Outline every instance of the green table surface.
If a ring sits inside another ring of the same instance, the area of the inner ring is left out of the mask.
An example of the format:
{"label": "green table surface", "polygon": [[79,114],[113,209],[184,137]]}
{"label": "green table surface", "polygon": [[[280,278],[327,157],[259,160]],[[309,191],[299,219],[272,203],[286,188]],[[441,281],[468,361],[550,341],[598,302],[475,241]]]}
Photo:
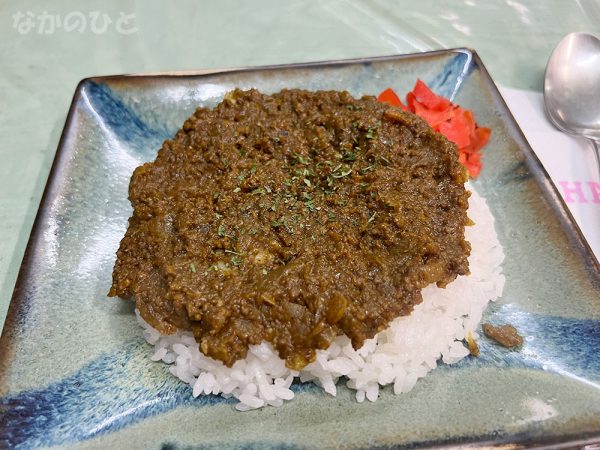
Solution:
{"label": "green table surface", "polygon": [[363,1],[354,0],[308,1],[286,0],[192,1],[78,1],[74,0],[32,1],[5,0],[0,3],[0,325],[4,320],[23,255],[73,93],[79,80],[96,75],[250,66],[409,53],[466,46],[478,51],[496,83],[521,89],[542,90],[544,66],[553,48],[563,35],[573,31],[585,31],[600,35],[600,0],[559,0]]}

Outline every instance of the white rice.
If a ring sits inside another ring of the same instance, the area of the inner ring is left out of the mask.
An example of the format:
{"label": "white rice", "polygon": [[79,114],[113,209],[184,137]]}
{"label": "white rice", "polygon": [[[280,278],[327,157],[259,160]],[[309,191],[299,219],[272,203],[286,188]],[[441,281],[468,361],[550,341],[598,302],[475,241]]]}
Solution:
{"label": "white rice", "polygon": [[440,359],[446,364],[454,364],[468,355],[469,351],[463,342],[470,333],[475,340],[479,337],[476,331],[487,303],[501,296],[505,280],[500,268],[504,255],[494,229],[494,220],[483,198],[470,187],[472,192],[468,212],[475,225],[466,228],[466,239],[473,245],[469,260],[471,275],[459,277],[443,290],[433,285],[423,289],[423,302],[415,308],[410,316],[396,318],[387,329],[368,341],[359,350],[354,350],[346,336],[337,337],[328,350],[318,350],[316,360],[298,373],[287,368],[269,343],[251,346],[246,359],[237,361],[231,368],[202,354],[191,332],[178,332],[172,335],[162,335],[148,324],[136,313],[146,341],[155,347],[150,359],[172,365],[169,372],[191,386],[193,396],[219,394],[228,398],[233,396],[240,402],[235,406],[241,412],[269,405],[278,407],[295,396],[290,387],[296,376],[303,382],[313,381],[329,394],[336,396],[336,384],[340,378],[345,378],[347,387],[356,390],[357,402],[377,400],[381,386],[392,384],[394,394],[406,393],[414,387],[417,381],[437,366]]}

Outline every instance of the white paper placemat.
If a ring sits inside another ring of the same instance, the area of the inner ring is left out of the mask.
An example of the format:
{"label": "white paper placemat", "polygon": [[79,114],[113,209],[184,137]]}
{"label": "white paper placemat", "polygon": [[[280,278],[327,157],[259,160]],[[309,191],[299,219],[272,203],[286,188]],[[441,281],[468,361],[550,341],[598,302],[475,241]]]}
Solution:
{"label": "white paper placemat", "polygon": [[542,94],[537,92],[518,90],[510,88],[500,87],[501,92],[512,113],[519,124],[531,146],[536,153],[557,187],[596,256],[600,261],[600,177],[592,143],[588,139],[571,136],[557,130],[551,123],[545,114]]}

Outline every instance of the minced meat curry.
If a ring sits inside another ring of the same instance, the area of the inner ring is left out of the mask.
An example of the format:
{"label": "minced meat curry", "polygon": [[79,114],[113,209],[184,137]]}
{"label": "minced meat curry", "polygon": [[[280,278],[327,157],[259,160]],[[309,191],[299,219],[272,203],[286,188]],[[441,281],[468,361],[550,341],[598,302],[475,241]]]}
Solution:
{"label": "minced meat curry", "polygon": [[459,162],[456,147],[415,115],[376,101],[372,96],[356,100],[348,92],[287,90],[271,95],[236,89],[213,109],[198,108],[171,140],[165,141],[155,161],[136,168],[128,192],[134,211],[117,255],[110,295],[134,299],[143,318],[164,334],[191,329],[203,353],[229,365],[246,356],[249,345],[269,341],[291,369],[299,370],[314,359],[316,349],[326,349],[337,335],[346,334],[356,349],[399,316],[406,315],[422,300],[421,289],[432,282],[441,287],[468,271],[469,244],[463,239],[469,193],[465,190],[466,172]]}

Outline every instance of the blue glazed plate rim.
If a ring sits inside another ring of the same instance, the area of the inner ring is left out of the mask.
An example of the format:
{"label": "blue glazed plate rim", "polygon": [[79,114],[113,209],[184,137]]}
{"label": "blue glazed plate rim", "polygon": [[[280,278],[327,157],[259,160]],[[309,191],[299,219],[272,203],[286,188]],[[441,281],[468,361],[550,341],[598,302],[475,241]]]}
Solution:
{"label": "blue glazed plate rim", "polygon": [[[75,90],[53,162],[24,254],[0,340],[0,392],[7,388],[4,375],[13,358],[14,330],[26,305],[25,287],[29,284],[43,232],[44,225],[47,221],[50,207],[57,196],[57,191],[64,177],[68,162],[73,154],[73,149],[66,145],[68,131],[71,127],[79,99],[86,84],[125,80],[142,81],[158,79],[199,78],[221,74],[225,74],[294,69],[313,69],[370,63],[373,62],[424,59],[455,54],[465,54],[470,57],[471,63],[480,73],[483,84],[497,104],[501,119],[506,125],[512,137],[525,158],[525,163],[540,187],[542,193],[556,215],[572,246],[577,252],[595,284],[600,288],[600,264],[596,258],[556,187],[527,141],[477,52],[469,48],[457,48],[421,53],[369,57],[266,66],[201,70],[180,72],[166,72],[142,74],[137,73],[129,74],[88,77],[80,81]],[[493,441],[481,440],[477,445],[491,446],[504,445],[515,445],[522,447],[566,448],[575,446],[579,447],[600,442],[600,430],[588,437],[566,435],[550,441],[542,439],[533,441],[524,436],[514,436],[507,440]]]}

